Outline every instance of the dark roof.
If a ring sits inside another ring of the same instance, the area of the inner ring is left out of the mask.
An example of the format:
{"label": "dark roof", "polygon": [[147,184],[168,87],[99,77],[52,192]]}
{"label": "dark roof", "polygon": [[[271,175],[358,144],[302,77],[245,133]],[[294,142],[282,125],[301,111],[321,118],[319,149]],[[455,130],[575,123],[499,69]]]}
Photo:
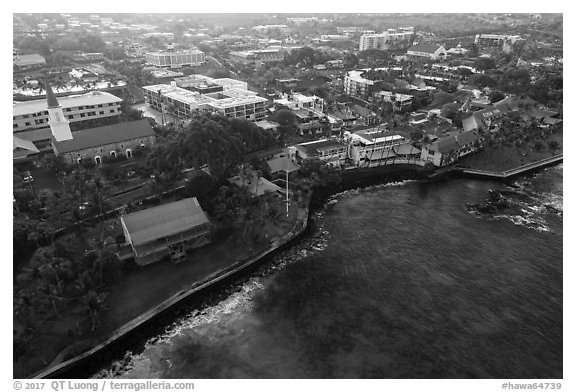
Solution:
{"label": "dark roof", "polygon": [[403,155],[420,154],[420,150],[409,143],[406,143],[393,147],[393,151],[394,151],[396,155]]}
{"label": "dark roof", "polygon": [[434,151],[441,153],[445,153],[457,150],[466,145],[473,143],[481,138],[473,131],[465,131],[458,134],[451,135],[444,138],[438,140],[428,146],[428,149]]}
{"label": "dark roof", "polygon": [[277,157],[279,158],[274,158],[267,161],[271,173],[276,173],[282,171],[290,173],[294,171],[298,170],[298,166],[291,161],[288,157]]}
{"label": "dark roof", "polygon": [[346,147],[346,145],[336,140],[323,140],[316,142],[302,145],[302,144],[297,145],[297,148],[303,149],[307,154],[311,155],[315,155],[322,151],[334,148],[335,147]]}
{"label": "dark roof", "polygon": [[155,134],[147,119],[134,121],[126,122],[95,128],[72,132],[73,139],[62,141],[53,140],[53,145],[58,153],[65,153],[103,145],[116,143],[133,139],[151,136]]}
{"label": "dark roof", "polygon": [[60,106],[55,96],[47,79],[45,79],[45,86],[47,102],[47,106],[48,108],[52,108]]}
{"label": "dark roof", "polygon": [[480,136],[475,133],[471,131],[467,131],[469,132],[462,132],[458,134],[455,135],[457,144],[461,146],[471,144],[480,139]]}
{"label": "dark roof", "polygon": [[441,47],[439,44],[431,43],[422,43],[420,44],[414,45],[407,50],[410,51],[431,53],[437,52],[436,51]]}
{"label": "dark roof", "polygon": [[132,244],[135,246],[147,243],[161,238],[180,233],[205,223],[209,223],[208,219],[195,197],[193,197],[155,207],[125,215],[121,217],[129,234]]}

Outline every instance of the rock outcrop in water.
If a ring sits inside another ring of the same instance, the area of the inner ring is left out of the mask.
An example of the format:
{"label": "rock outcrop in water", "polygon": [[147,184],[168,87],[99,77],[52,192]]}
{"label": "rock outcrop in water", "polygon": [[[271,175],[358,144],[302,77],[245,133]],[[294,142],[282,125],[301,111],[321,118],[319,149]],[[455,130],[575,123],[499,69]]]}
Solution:
{"label": "rock outcrop in water", "polygon": [[474,210],[481,213],[495,214],[496,213],[504,213],[508,214],[519,213],[521,212],[521,208],[516,204],[512,202],[504,196],[502,191],[489,190],[488,197],[484,203],[467,204],[468,210]]}

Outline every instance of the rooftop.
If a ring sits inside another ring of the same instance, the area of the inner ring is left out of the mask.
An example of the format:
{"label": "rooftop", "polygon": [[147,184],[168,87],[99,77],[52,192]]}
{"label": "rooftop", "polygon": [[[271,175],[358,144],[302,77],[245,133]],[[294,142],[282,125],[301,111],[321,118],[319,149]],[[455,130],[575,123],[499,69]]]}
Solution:
{"label": "rooftop", "polygon": [[58,153],[64,153],[82,150],[88,148],[125,141],[148,136],[154,136],[155,132],[150,125],[148,119],[136,120],[138,121],[125,122],[106,126],[78,131],[72,133],[73,139],[62,141],[52,141]]}
{"label": "rooftop", "polygon": [[433,43],[422,43],[420,44],[414,45],[408,49],[408,52],[412,51],[414,52],[435,53],[441,46],[441,45]]}
{"label": "rooftop", "polygon": [[[82,106],[103,104],[116,102],[120,103],[123,100],[107,92],[96,91],[80,95],[73,95],[58,97],[58,102],[62,108],[72,108]],[[18,101],[13,102],[13,116],[23,115],[41,112],[47,110],[48,105],[46,99],[35,100],[18,102]]]}
{"label": "rooftop", "polygon": [[134,246],[143,244],[188,230],[192,228],[210,222],[195,197],[193,197],[143,210],[122,216],[121,218],[125,225]]}

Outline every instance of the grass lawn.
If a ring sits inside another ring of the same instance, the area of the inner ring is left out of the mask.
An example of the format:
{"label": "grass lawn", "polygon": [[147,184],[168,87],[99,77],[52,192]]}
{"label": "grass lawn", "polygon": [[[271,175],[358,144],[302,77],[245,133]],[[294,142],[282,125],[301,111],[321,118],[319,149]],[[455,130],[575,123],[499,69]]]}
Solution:
{"label": "grass lawn", "polygon": [[[562,153],[562,141],[563,137],[561,132],[557,132],[547,137],[544,142],[545,146],[539,151],[524,149],[521,150],[514,146],[509,147],[503,146],[486,147],[483,151],[477,153],[463,158],[459,161],[458,165],[464,167],[469,167],[475,169],[499,172],[509,170],[527,164],[541,160]],[[548,148],[547,143],[553,140],[559,143],[559,148],[553,152]]]}

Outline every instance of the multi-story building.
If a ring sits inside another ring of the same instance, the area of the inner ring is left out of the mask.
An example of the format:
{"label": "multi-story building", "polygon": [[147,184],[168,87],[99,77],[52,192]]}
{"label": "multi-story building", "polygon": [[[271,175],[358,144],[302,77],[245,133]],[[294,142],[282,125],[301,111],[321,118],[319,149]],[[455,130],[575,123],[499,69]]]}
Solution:
{"label": "multi-story building", "polygon": [[131,245],[136,263],[140,265],[146,265],[170,257],[173,262],[179,262],[186,259],[186,250],[199,247],[211,242],[210,233],[210,223],[206,215],[195,197],[169,203],[144,210],[121,216],[121,222],[126,240]]}
{"label": "multi-story building", "polygon": [[[121,106],[122,99],[105,92],[95,91],[85,94],[60,97],[58,102],[63,114],[63,119],[69,123],[72,130],[79,128],[87,121],[108,118],[117,118],[121,113]],[[20,138],[34,142],[39,150],[50,149],[50,142],[52,135],[49,122],[49,109],[45,99],[13,103],[13,129],[14,135]]]}
{"label": "multi-story building", "polygon": [[407,56],[414,57],[427,58],[433,60],[439,60],[446,58],[447,52],[445,48],[441,45],[433,43],[420,43],[422,44],[417,44],[410,47],[407,52]]}
{"label": "multi-story building", "polygon": [[518,41],[522,39],[519,35],[510,35],[488,34],[478,34],[475,38],[475,43],[480,49],[497,48],[502,48],[506,43],[513,44]]}
{"label": "multi-story building", "polygon": [[356,133],[345,132],[345,137],[348,143],[349,149],[348,154],[353,163],[357,165],[362,162],[369,161],[376,161],[388,159],[394,157],[394,153],[393,148],[405,143],[405,138],[399,135],[391,135],[387,132],[383,132],[380,128],[372,128],[365,130],[356,132]]}
{"label": "multi-story building", "polygon": [[375,85],[375,81],[368,79],[364,78],[363,75],[368,69],[363,70],[355,70],[347,72],[344,78],[344,90],[345,94],[359,96],[363,96],[369,93],[371,87]]}
{"label": "multi-story building", "polygon": [[372,49],[381,50],[405,49],[411,46],[414,36],[414,31],[413,27],[406,27],[408,28],[390,29],[380,34],[366,34],[361,36],[359,48],[361,50],[368,50]]}
{"label": "multi-story building", "polygon": [[282,61],[284,57],[283,53],[281,49],[260,49],[262,50],[240,51],[234,52],[230,52],[230,56],[229,59],[234,62],[240,63],[244,65],[258,65],[273,62],[277,62]]}
{"label": "multi-story building", "polygon": [[395,110],[402,111],[406,111],[412,108],[413,97],[412,95],[396,93],[382,90],[378,92],[374,93],[374,97],[384,102],[388,102],[393,104]]}
{"label": "multi-story building", "polygon": [[454,162],[464,156],[472,153],[478,149],[481,138],[474,129],[469,131],[466,131],[439,139],[424,146],[421,151],[421,159],[427,162],[431,162],[437,167],[448,165]]}
{"label": "multi-story building", "polygon": [[303,143],[296,145],[296,159],[300,161],[309,158],[317,158],[326,162],[332,166],[341,166],[346,162],[348,146],[344,143],[338,140],[332,139],[324,139],[305,143]]}
{"label": "multi-story building", "polygon": [[178,118],[182,119],[186,119],[196,110],[201,110],[205,109],[218,112],[227,117],[236,118],[241,118],[253,121],[258,121],[265,118],[266,105],[267,100],[250,91],[236,88],[224,88],[220,91],[205,93],[194,91],[177,86],[175,81],[170,84],[162,84],[142,87],[146,101],[153,109],[160,111],[169,111]]}
{"label": "multi-story building", "polygon": [[187,50],[183,51],[155,52],[145,53],[146,64],[153,65],[158,67],[179,68],[183,66],[198,66],[204,64],[206,61],[204,52],[197,50]]}

